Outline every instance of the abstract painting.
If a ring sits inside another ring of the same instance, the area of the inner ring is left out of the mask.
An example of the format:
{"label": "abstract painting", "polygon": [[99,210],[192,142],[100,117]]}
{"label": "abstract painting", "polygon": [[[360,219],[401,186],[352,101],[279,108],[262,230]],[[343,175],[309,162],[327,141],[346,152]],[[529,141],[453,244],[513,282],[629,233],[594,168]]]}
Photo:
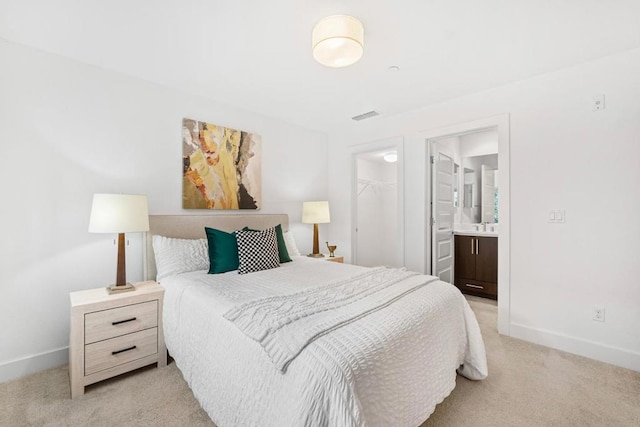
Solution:
{"label": "abstract painting", "polygon": [[221,209],[225,210],[242,209],[260,209],[261,203],[261,138],[257,134],[190,119],[184,118],[182,125],[183,153],[183,209]]}

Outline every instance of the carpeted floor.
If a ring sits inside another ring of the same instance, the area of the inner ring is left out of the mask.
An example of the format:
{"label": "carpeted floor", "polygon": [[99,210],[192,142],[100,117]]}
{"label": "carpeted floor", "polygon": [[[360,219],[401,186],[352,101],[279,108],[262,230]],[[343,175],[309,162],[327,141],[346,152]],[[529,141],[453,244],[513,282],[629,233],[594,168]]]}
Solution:
{"label": "carpeted floor", "polygon": [[[494,303],[474,298],[469,298],[481,326],[486,345],[489,364],[489,376],[485,381],[474,382],[458,376],[457,387],[422,426],[640,426],[640,373],[498,335],[496,328],[497,308]],[[67,367],[52,369],[0,385],[0,426],[203,426],[215,426],[197,402],[175,366],[172,362],[166,369],[146,368],[88,387],[84,397],[71,401]]]}

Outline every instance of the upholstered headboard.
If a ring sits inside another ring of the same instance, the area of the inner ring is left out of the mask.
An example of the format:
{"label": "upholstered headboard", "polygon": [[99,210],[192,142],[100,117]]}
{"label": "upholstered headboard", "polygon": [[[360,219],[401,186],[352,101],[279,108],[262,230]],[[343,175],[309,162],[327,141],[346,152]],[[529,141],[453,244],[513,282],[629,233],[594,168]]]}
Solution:
{"label": "upholstered headboard", "polygon": [[152,239],[153,235],[161,235],[167,237],[189,239],[207,238],[203,227],[210,227],[229,232],[237,230],[246,226],[256,229],[263,229],[281,224],[284,232],[289,230],[289,219],[287,214],[242,214],[230,215],[225,215],[149,215],[149,222],[150,229],[145,234],[145,241],[143,246],[144,266],[144,274],[145,280],[154,280],[156,276],[155,258],[153,252]]}

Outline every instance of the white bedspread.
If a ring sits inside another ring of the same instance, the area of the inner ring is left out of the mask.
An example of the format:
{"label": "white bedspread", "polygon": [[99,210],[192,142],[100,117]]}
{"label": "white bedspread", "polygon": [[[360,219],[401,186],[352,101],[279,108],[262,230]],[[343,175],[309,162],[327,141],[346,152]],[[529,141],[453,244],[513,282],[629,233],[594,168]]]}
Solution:
{"label": "white bedspread", "polygon": [[263,298],[237,306],[225,313],[224,317],[232,322],[249,337],[259,342],[279,370],[285,371],[288,364],[311,342],[320,336],[370,314],[389,305],[419,288],[437,280],[435,277],[420,276],[416,273],[400,269],[377,267],[316,288],[302,290],[297,293]]}
{"label": "white bedspread", "polygon": [[[297,257],[294,261],[272,270],[245,275],[232,272],[220,275],[209,275],[204,272],[187,273],[163,279],[165,289],[164,326],[167,346],[199,402],[218,426],[417,426],[426,419],[455,386],[456,370],[463,365],[459,372],[472,379],[483,379],[487,374],[484,346],[475,317],[461,293],[452,285],[437,281],[418,288],[389,305],[322,335],[308,344],[288,366],[285,374],[276,368],[258,342],[242,334],[234,324],[223,318],[223,314],[235,307],[259,299],[296,293],[364,272],[365,268]],[[428,280],[430,276],[416,276]]]}

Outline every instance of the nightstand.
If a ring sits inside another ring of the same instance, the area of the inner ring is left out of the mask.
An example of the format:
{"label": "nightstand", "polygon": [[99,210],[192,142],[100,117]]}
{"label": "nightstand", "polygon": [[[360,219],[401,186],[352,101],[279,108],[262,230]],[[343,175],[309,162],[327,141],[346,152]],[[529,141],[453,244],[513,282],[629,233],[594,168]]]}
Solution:
{"label": "nightstand", "polygon": [[109,295],[105,287],[70,293],[71,315],[69,357],[69,369],[72,399],[82,395],[86,386],[156,362],[159,368],[167,365],[167,355],[162,326],[162,313],[164,289],[154,281],[135,283],[136,291]]}
{"label": "nightstand", "polygon": [[340,263],[344,263],[344,257],[342,256],[329,257],[328,255],[323,256],[325,257],[319,258],[314,258],[317,259],[324,260],[326,261]]}

